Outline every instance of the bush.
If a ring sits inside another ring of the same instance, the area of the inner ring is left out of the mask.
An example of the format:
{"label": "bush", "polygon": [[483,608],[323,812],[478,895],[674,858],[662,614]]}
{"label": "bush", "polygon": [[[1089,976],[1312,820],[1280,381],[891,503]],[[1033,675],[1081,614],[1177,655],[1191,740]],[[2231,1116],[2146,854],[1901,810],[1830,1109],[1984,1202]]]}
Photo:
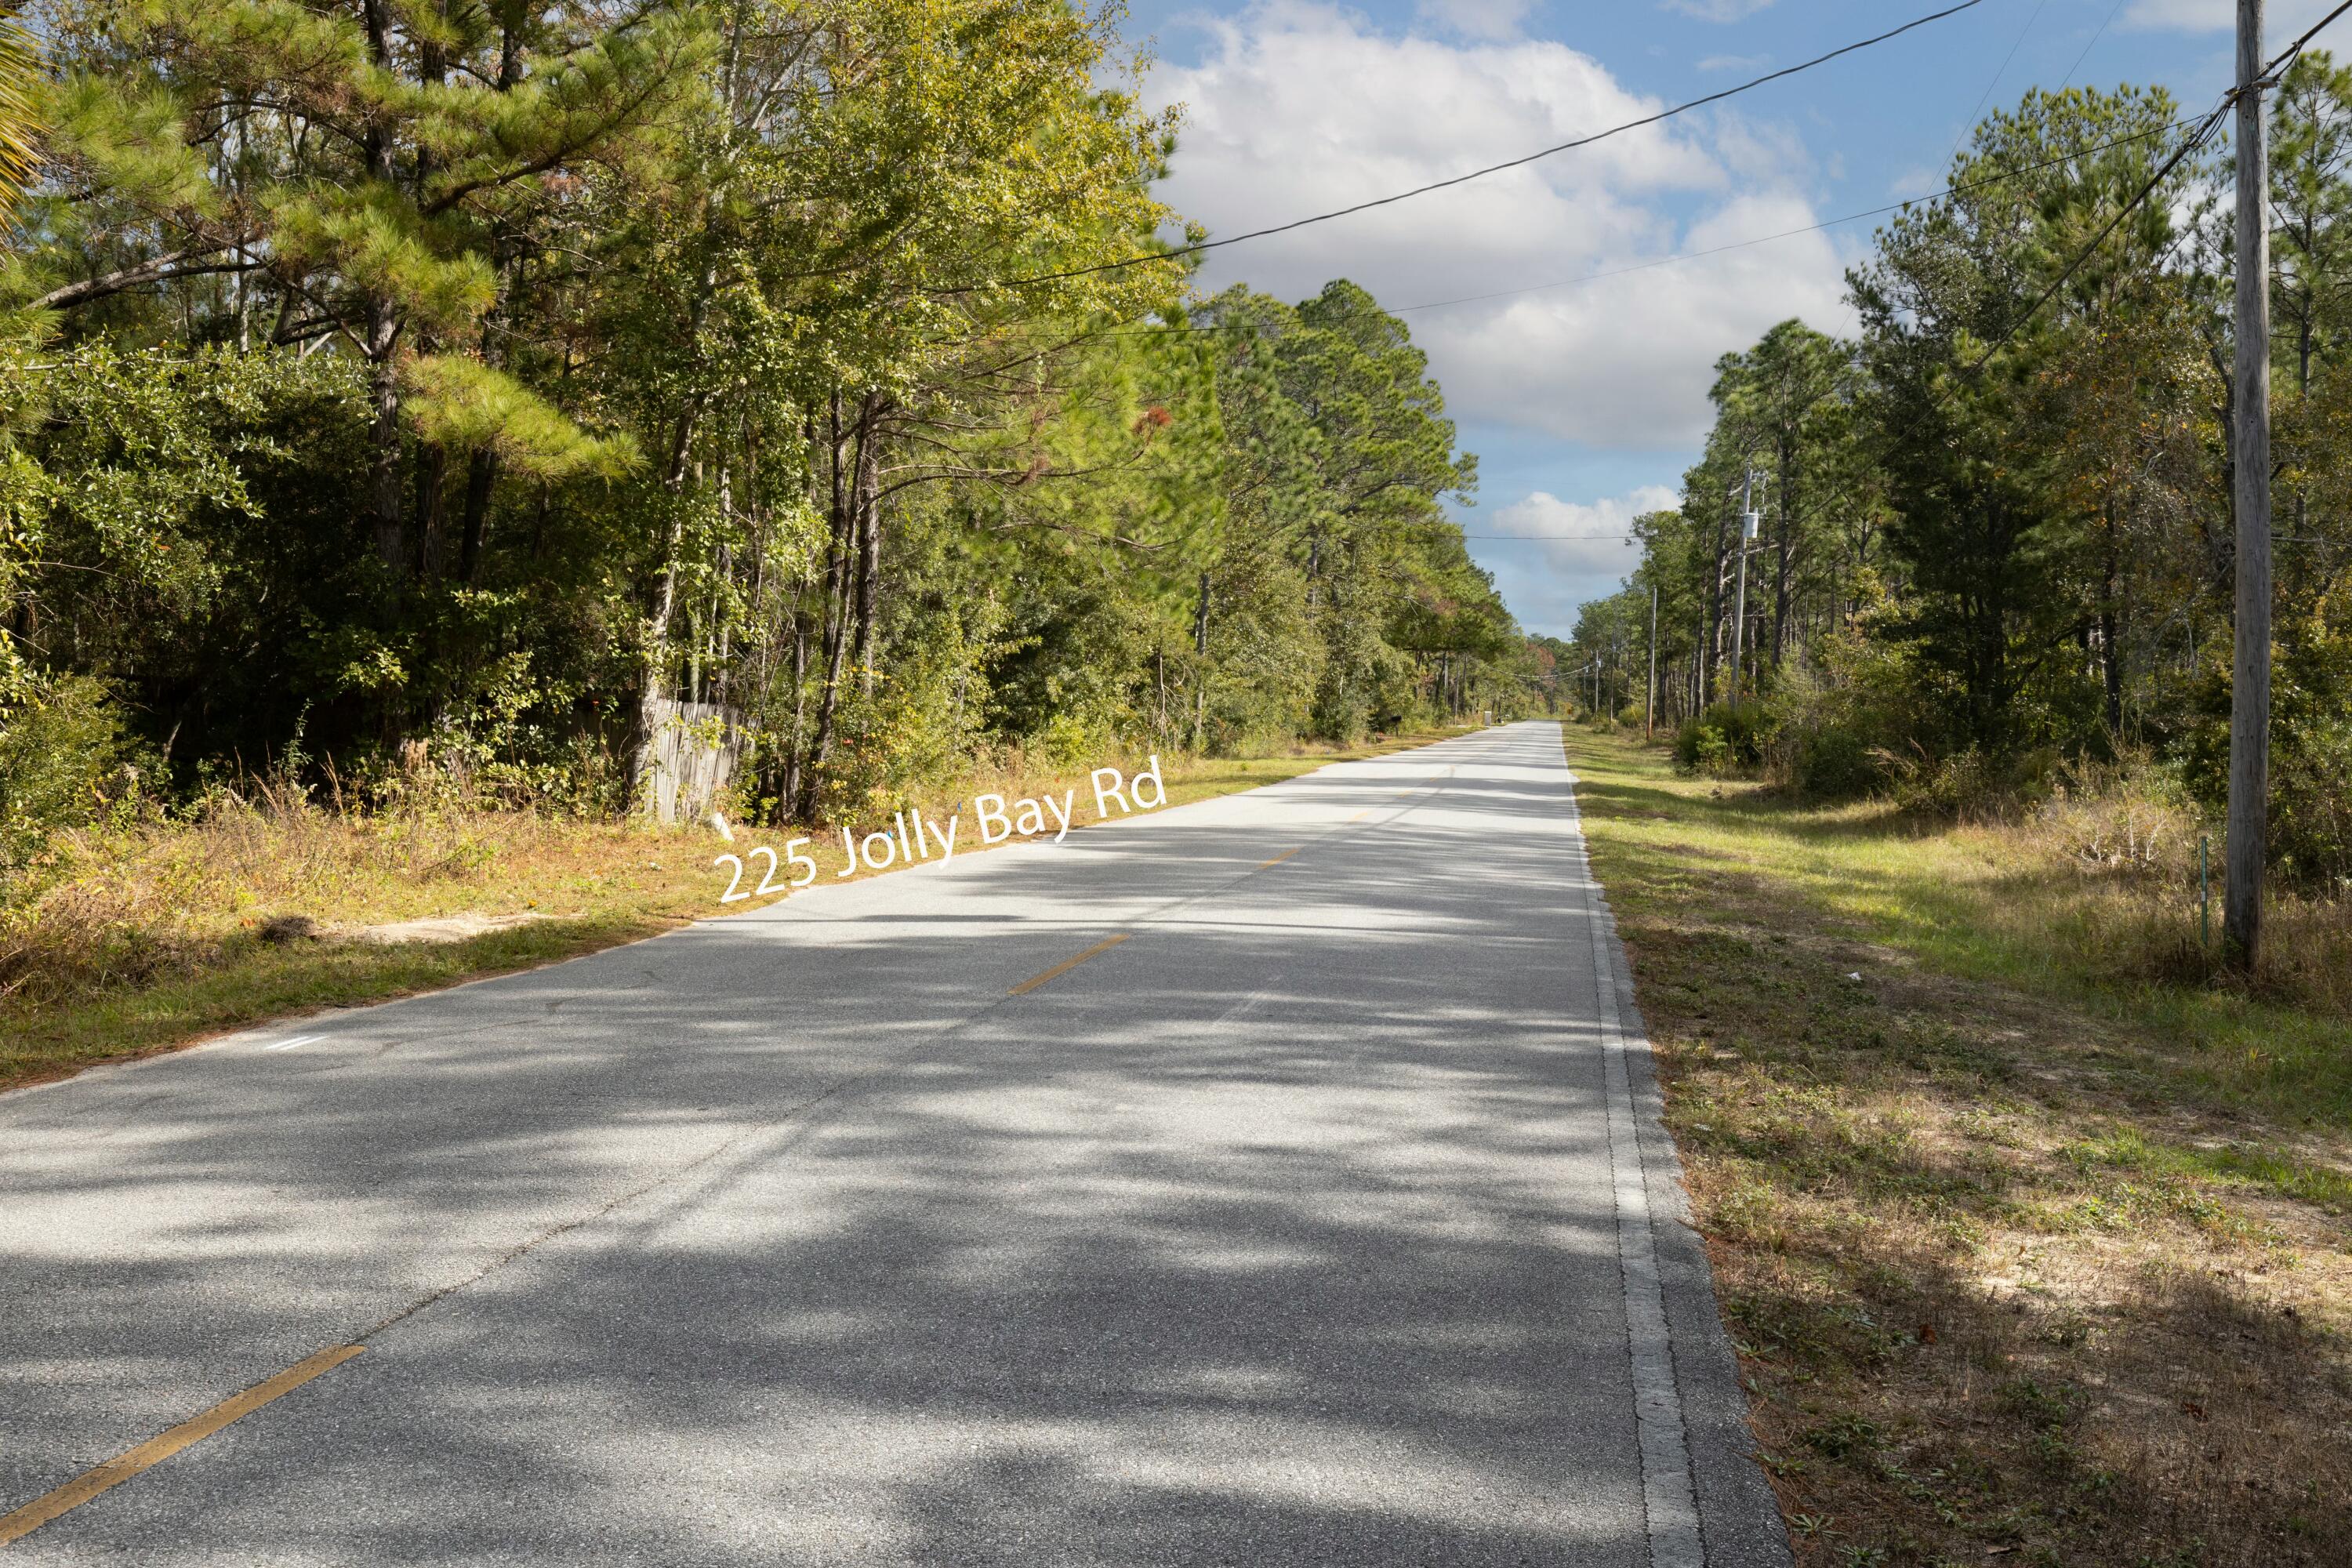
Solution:
{"label": "bush", "polygon": [[2062,760],[2054,747],[1997,757],[1973,746],[1953,754],[1906,765],[1894,752],[1884,755],[1897,775],[1893,796],[1906,809],[1958,819],[2013,820],[2019,810],[2050,797]]}
{"label": "bush", "polygon": [[1769,731],[1766,715],[1757,705],[1717,703],[1697,716],[1685,721],[1676,732],[1674,748],[1676,763],[1685,772],[1719,777],[1753,771],[1763,763]]}
{"label": "bush", "polygon": [[34,685],[29,699],[0,718],[0,903],[23,895],[30,873],[55,834],[89,823],[134,801],[138,778],[122,723],[100,682],[86,677],[68,677]]}
{"label": "bush", "polygon": [[[2287,882],[2337,899],[2352,892],[2352,595],[2322,599],[2305,613],[2283,615],[2278,631],[2269,772],[2268,848],[2273,866]],[[2216,663],[2200,697],[2204,721],[2189,737],[2181,758],[2189,787],[2211,814],[2219,815],[2227,803],[2230,693],[2227,663]]]}
{"label": "bush", "polygon": [[1885,787],[1888,776],[1884,750],[1857,727],[1830,725],[1803,733],[1797,742],[1794,783],[1806,795],[1825,800],[1852,799],[1870,795]]}
{"label": "bush", "polygon": [[2198,846],[2207,828],[2179,777],[2136,756],[2116,763],[2078,763],[2063,769],[2049,798],[2031,816],[2029,829],[2049,851],[2086,870],[2149,877],[2158,881],[2185,887],[2194,881]]}
{"label": "bush", "polygon": [[1922,699],[1916,668],[1906,651],[1853,630],[1827,638],[1821,650],[1821,672],[1794,681],[1775,700],[1773,770],[1784,782],[1812,799],[1843,800],[1891,792],[1899,781],[1931,764],[1920,739],[1934,732],[1933,704]]}

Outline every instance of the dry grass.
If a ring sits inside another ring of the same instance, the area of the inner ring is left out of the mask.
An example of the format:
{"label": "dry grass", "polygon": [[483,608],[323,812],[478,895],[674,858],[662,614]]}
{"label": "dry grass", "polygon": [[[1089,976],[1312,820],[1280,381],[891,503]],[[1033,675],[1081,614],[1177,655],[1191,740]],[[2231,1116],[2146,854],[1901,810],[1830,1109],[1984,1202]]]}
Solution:
{"label": "dry grass", "polygon": [[[1804,1564],[2322,1565],[2347,1563],[2352,1527],[2352,1041],[2332,984],[2266,978],[2259,994],[2147,974],[2146,953],[2177,938],[2178,896],[2161,849],[2137,868],[2082,852],[2085,842],[2115,843],[2112,803],[2070,808],[2019,826],[1931,831],[1866,808],[1811,812],[1753,792],[1672,778],[1658,756],[1615,740],[1571,737],[1601,872],[1628,940],[1696,1207],[1754,1400],[1759,1440]],[[2316,905],[2290,917],[2340,942],[2332,910]]]}
{"label": "dry grass", "polygon": [[2023,934],[2062,942],[2070,965],[2112,980],[2207,984],[2344,1020],[2352,1020],[2352,905],[2283,889],[2272,889],[2265,909],[2265,943],[2256,973],[2233,976],[2220,964],[2222,868],[2217,844],[2200,865],[2200,821],[2185,801],[2158,777],[2110,771],[2087,774],[2015,826],[1963,829],[1953,841],[1980,858],[2029,868],[2010,907],[1987,911]]}
{"label": "dry grass", "polygon": [[268,943],[296,918],[362,925],[462,912],[546,911],[578,918],[597,910],[673,903],[687,896],[702,867],[688,860],[686,836],[517,813],[437,806],[378,815],[339,812],[308,804],[223,796],[193,823],[147,823],[127,830],[70,835],[57,847],[61,875],[42,897],[0,929],[0,985],[16,1001],[43,1004],[144,985],[219,966],[241,948]]}
{"label": "dry grass", "polygon": [[[258,781],[241,793],[222,792],[194,818],[71,834],[54,845],[39,897],[0,908],[0,1089],[60,1076],[93,1063],[188,1043],[204,1036],[322,1006],[347,1005],[568,957],[716,914],[729,874],[711,858],[727,847],[708,825],[671,829],[473,806],[425,788],[398,808],[365,813]],[[1328,763],[1436,738],[1419,734],[1349,748],[1299,746],[1277,756],[1163,760],[1171,805],[1280,781]],[[940,816],[985,790],[1017,795],[1085,785],[1086,774],[1014,755],[975,773],[936,798]],[[365,928],[432,918],[539,916],[454,942],[380,944],[362,940]],[[837,834],[815,833],[814,856],[827,878],[842,865]],[[782,847],[784,831],[737,829],[737,850],[761,841]]]}

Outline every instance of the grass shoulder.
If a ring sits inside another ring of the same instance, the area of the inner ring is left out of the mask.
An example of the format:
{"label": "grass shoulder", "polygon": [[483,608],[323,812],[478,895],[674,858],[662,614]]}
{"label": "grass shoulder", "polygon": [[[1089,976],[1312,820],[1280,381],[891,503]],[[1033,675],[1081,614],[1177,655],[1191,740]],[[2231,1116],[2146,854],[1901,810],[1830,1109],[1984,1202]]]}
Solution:
{"label": "grass shoulder", "polygon": [[1811,808],[1754,787],[1675,776],[1661,751],[1571,727],[1566,739],[1600,874],[1626,939],[1694,1200],[1755,1406],[1759,1442],[1804,1563],[2289,1564],[2340,1563],[2352,1516],[2352,1031],[2323,991],[2291,1001],[2149,977],[2092,940],[2119,918],[2118,889],[2022,830],[1930,826],[1876,807]]}

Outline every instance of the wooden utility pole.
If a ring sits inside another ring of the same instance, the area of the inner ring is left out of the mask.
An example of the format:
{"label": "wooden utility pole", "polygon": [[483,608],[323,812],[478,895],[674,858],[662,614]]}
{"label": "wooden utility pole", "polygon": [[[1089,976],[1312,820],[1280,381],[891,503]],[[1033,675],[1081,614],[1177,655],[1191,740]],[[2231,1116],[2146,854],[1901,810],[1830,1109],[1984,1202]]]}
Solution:
{"label": "wooden utility pole", "polygon": [[1657,660],[1657,623],[1659,595],[1658,585],[1654,583],[1649,639],[1649,671],[1646,696],[1645,740],[1654,740],[1656,708]]}
{"label": "wooden utility pole", "polygon": [[1761,515],[1753,509],[1754,473],[1752,467],[1746,469],[1743,479],[1738,549],[1738,577],[1733,630],[1729,702],[1735,706],[1740,701],[1745,623],[1745,603],[1749,544],[1757,535]]}
{"label": "wooden utility pole", "polygon": [[2238,0],[2236,139],[2234,498],[2235,523],[2235,632],[2225,875],[2225,942],[2231,963],[2251,970],[2259,953],[2265,864],[2272,604],[2267,195],[2262,0]]}

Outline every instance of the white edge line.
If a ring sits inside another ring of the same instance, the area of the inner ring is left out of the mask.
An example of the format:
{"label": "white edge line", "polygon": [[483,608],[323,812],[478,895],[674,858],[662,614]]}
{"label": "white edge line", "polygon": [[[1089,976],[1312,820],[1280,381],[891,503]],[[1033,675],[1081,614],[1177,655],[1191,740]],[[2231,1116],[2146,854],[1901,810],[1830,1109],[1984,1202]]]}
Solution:
{"label": "white edge line", "polygon": [[1627,1317],[1628,1344],[1650,1568],[1703,1568],[1706,1553],[1696,1503],[1695,1477],[1651,1219],[1650,1176],[1640,1148],[1641,1110],[1632,1095],[1626,1053],[1647,1045],[1628,1039],[1612,949],[1619,939],[1594,871],[1572,785],[1569,799],[1576,864],[1586,900],[1601,1045],[1607,1124],[1618,1225],[1619,1256]]}

